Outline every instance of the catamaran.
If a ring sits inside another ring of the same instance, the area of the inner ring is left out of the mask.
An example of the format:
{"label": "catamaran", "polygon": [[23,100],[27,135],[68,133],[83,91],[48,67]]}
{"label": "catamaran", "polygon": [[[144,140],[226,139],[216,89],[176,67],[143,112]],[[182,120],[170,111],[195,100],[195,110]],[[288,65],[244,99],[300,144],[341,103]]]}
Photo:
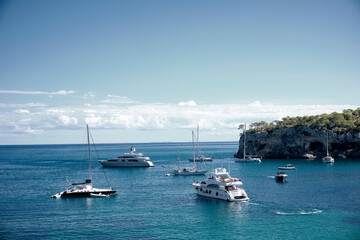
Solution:
{"label": "catamaran", "polygon": [[[91,161],[90,142],[89,133],[89,129],[88,125],[86,125],[87,133],[88,148],[89,166],[89,171],[90,179],[86,179],[85,182],[79,183],[73,183],[71,184],[72,188],[70,190],[68,185],[65,191],[64,191],[51,196],[54,198],[71,198],[86,197],[101,196],[105,196],[116,195],[116,191],[114,190],[110,187],[106,189],[102,189],[96,188],[93,187],[92,176]],[[105,174],[106,179],[107,181],[107,178]]]}

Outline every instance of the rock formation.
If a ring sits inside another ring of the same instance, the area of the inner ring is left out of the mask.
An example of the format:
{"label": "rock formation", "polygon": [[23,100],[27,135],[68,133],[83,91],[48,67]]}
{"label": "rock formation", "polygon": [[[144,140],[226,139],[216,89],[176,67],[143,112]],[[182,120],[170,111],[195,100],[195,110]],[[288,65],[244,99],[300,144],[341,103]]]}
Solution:
{"label": "rock formation", "polygon": [[[247,131],[246,138],[246,155],[257,155],[258,157],[278,159],[291,158],[320,158],[326,156],[326,131],[315,129],[311,127],[298,125],[293,127],[283,127],[272,129],[265,131]],[[329,151],[332,156],[336,158],[360,158],[360,133],[357,131],[352,131],[339,134],[329,134]],[[244,139],[242,135],[239,141],[239,151],[233,156],[242,158],[243,154],[243,143]]]}

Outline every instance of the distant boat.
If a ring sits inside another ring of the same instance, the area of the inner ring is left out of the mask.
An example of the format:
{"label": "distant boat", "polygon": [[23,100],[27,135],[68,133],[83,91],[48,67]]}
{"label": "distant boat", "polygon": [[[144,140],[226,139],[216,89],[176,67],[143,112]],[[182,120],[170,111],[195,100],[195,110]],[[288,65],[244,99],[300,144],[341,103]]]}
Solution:
{"label": "distant boat", "polygon": [[325,163],[332,163],[334,162],[334,158],[330,156],[332,155],[329,154],[328,147],[328,131],[327,134],[327,139],[326,144],[327,156],[322,158],[322,162]]}
{"label": "distant boat", "polygon": [[135,153],[136,149],[132,146],[130,148],[130,152],[117,157],[118,158],[114,158],[106,160],[99,160],[103,167],[152,167],[154,166],[153,162],[151,162],[149,157],[144,157],[142,153]]}
{"label": "distant boat", "polygon": [[94,194],[100,195],[99,194],[110,196],[108,195],[116,195],[116,191],[111,188],[105,189],[94,188],[93,186],[92,179],[91,158],[90,145],[89,130],[88,125],[86,126],[87,132],[88,149],[89,163],[89,167],[90,179],[88,179],[84,182],[80,183],[74,183],[70,185],[74,187],[72,189],[68,189],[68,186],[65,191],[56,194],[51,197],[55,198],[70,198],[87,197],[91,197],[93,193]]}
{"label": "distant boat", "polygon": [[244,125],[244,135],[243,152],[243,157],[242,159],[240,158],[235,159],[235,162],[253,163],[261,163],[261,159],[257,157],[253,156],[246,155],[246,122]]}
{"label": "distant boat", "polygon": [[275,177],[275,180],[278,182],[283,182],[287,181],[287,177],[288,175],[283,172],[278,172]]}
{"label": "distant boat", "polygon": [[285,167],[278,167],[279,170],[297,170],[297,167],[294,167],[290,165],[292,164],[287,164],[287,166]]}
{"label": "distant boat", "polygon": [[[192,134],[193,150],[193,158],[189,158],[189,162],[190,161],[202,162],[213,161],[213,158],[211,157],[207,157],[200,155],[199,154],[200,150],[199,143],[199,125],[197,125],[197,131],[196,138],[194,133],[192,130]],[[195,141],[196,143],[196,157],[195,154]]]}
{"label": "distant boat", "polygon": [[180,164],[179,149],[178,150],[178,168],[174,170],[171,171],[171,174],[176,175],[203,175],[208,171],[206,170],[197,170],[196,167],[195,159],[194,157],[193,163],[193,167],[184,168],[180,168]]}
{"label": "distant boat", "polygon": [[195,182],[192,184],[195,188],[198,195],[206,197],[219,199],[229,201],[248,201],[249,199],[244,189],[240,188],[242,184],[241,180],[236,178],[232,178],[225,168],[216,168],[212,174],[206,180],[199,182]]}

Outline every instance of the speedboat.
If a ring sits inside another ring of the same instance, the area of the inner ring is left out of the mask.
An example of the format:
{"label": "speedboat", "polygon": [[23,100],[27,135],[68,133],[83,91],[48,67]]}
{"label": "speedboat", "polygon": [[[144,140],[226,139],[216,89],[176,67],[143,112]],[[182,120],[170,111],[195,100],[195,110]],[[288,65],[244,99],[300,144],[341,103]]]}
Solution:
{"label": "speedboat", "polygon": [[278,172],[275,177],[275,180],[278,182],[283,182],[287,181],[287,177],[288,175],[283,172]]}
{"label": "speedboat", "polygon": [[84,182],[80,183],[75,183],[71,184],[72,188],[66,187],[66,190],[62,192],[52,195],[52,198],[72,198],[87,197],[91,197],[93,193],[94,194],[101,194],[109,196],[110,195],[116,195],[116,191],[111,188],[105,189],[94,188],[93,185],[92,180],[91,159],[90,149],[89,130],[88,125],[86,126],[87,132],[88,145],[89,157],[89,165],[90,179],[88,179]]}
{"label": "speedboat", "polygon": [[240,188],[242,184],[241,180],[237,178],[232,178],[225,168],[216,168],[213,173],[209,175],[209,176],[206,180],[199,182],[195,182],[192,184],[195,188],[198,195],[206,197],[224,200],[229,201],[248,201],[249,199],[244,189]]}
{"label": "speedboat", "polygon": [[132,146],[130,148],[130,152],[128,153],[124,153],[123,155],[119,156],[116,158],[105,160],[99,160],[103,167],[152,167],[155,165],[151,162],[149,157],[144,157],[142,153],[135,153],[136,149]]}
{"label": "speedboat", "polygon": [[297,167],[294,167],[290,165],[292,164],[287,164],[287,166],[285,167],[278,167],[279,170],[297,170]]}

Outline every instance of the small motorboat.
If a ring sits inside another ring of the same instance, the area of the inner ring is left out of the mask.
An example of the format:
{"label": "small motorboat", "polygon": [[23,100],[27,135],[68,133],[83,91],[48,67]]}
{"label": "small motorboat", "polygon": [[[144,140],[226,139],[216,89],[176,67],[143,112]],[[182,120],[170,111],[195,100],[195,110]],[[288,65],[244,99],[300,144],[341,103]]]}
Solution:
{"label": "small motorboat", "polygon": [[109,197],[110,195],[109,194],[97,193],[90,193],[90,197],[99,197],[101,198],[105,197]]}
{"label": "small motorboat", "polygon": [[279,170],[297,170],[297,167],[291,166],[291,164],[287,164],[287,166],[285,167],[278,167]]}
{"label": "small motorboat", "polygon": [[287,181],[287,177],[288,175],[283,172],[278,172],[275,176],[275,180],[278,182],[283,182]]}

